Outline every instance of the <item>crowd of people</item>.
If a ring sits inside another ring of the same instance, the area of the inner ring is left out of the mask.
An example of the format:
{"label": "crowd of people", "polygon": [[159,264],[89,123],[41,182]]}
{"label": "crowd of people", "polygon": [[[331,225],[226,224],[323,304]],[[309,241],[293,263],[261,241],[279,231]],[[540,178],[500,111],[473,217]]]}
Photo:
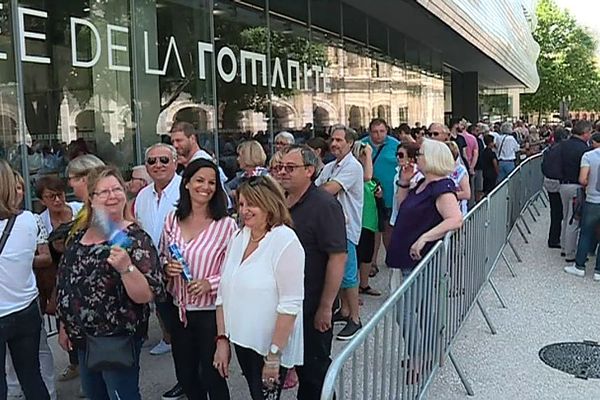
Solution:
{"label": "crowd of people", "polygon": [[[578,277],[584,277],[588,256],[597,253],[600,223],[600,145],[600,123],[593,126],[590,121],[581,120],[571,124],[557,127],[552,134],[550,147],[545,150],[542,167],[544,177],[544,186],[549,195],[551,221],[548,237],[548,247],[560,250],[562,256],[568,264],[563,271]],[[594,281],[600,281],[600,257],[597,257],[593,277]]]}
{"label": "crowd of people", "polygon": [[[58,379],[80,378],[82,393],[90,400],[140,399],[140,357],[152,309],[156,310],[163,336],[153,355],[171,352],[177,381],[162,399],[230,399],[228,381],[232,350],[247,382],[251,399],[278,398],[283,388],[297,385],[297,399],[318,399],[331,358],[334,324],[343,324],[335,339],[350,340],[361,330],[360,296],[381,296],[383,288],[372,287],[368,280],[379,272],[375,261],[382,243],[386,250],[386,264],[391,270],[390,290],[396,290],[438,239],[461,226],[464,214],[515,168],[524,139],[510,122],[494,127],[454,119],[449,126],[436,122],[427,127],[390,129],[384,119],[374,118],[362,138],[350,127],[334,125],[327,140],[317,137],[295,145],[293,135],[283,132],[275,136],[275,152],[268,158],[261,144],[250,139],[237,146],[238,173],[229,180],[210,154],[200,148],[193,125],[181,121],[173,125],[169,143],[158,143],[145,150],[143,165],[135,167],[127,183],[117,168],[88,153],[73,158],[66,167],[67,180],[78,202],[66,202],[66,185],[53,175],[38,178],[36,192],[45,209],[40,215],[22,210],[23,182],[6,161],[0,159],[0,345],[1,363],[0,398],[20,392],[28,399],[56,399],[54,366],[39,312],[58,316],[60,345],[69,355],[70,364]],[[600,216],[600,192],[584,205],[583,221],[596,221]],[[586,179],[595,187],[600,156],[585,157]],[[563,224],[564,251],[574,258],[570,224]],[[591,248],[589,226],[582,224],[583,258]],[[560,179],[560,192],[573,193],[571,175]],[[587,138],[589,131],[576,124],[572,136]]]}

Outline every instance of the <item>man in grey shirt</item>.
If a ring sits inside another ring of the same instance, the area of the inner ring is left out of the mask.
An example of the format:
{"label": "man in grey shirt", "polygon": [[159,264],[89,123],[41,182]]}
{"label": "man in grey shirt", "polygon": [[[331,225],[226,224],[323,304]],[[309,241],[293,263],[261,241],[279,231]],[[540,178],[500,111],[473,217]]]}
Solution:
{"label": "man in grey shirt", "polygon": [[[583,154],[580,165],[579,182],[585,189],[585,202],[583,206],[580,224],[580,233],[574,265],[570,265],[564,268],[565,272],[582,278],[585,274],[585,263],[589,252],[593,250],[597,246],[596,231],[600,224],[600,146],[600,133],[595,133],[592,137],[592,141],[594,145],[594,150]],[[593,280],[600,281],[600,250],[596,262]]]}

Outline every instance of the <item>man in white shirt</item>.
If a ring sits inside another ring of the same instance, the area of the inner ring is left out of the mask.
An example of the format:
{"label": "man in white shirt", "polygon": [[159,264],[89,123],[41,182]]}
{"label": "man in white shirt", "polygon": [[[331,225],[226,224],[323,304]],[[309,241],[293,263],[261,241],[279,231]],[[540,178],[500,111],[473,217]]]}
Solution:
{"label": "man in white shirt", "polygon": [[499,183],[503,181],[516,167],[516,160],[517,154],[520,150],[520,146],[516,140],[512,135],[513,131],[513,125],[509,122],[504,122],[500,128],[500,135],[496,138],[495,143],[497,149],[497,155],[499,163],[499,173],[497,181]]}
{"label": "man in white shirt", "polygon": [[359,312],[358,271],[356,252],[356,247],[359,241],[362,225],[362,213],[364,189],[363,184],[363,171],[362,166],[352,153],[352,148],[357,136],[355,131],[342,125],[332,127],[330,151],[337,159],[326,165],[314,183],[335,196],[341,205],[346,219],[347,247],[348,258],[346,263],[344,276],[341,287],[342,308],[334,317],[334,322],[342,322],[347,324],[337,336],[337,340],[350,340],[363,327],[360,321]]}
{"label": "man in white shirt", "polygon": [[[143,188],[138,194],[135,201],[135,216],[140,225],[150,236],[156,248],[158,248],[161,235],[167,215],[175,208],[179,200],[181,177],[176,173],[178,154],[173,146],[161,142],[148,148],[145,154],[145,163],[147,171],[152,179],[153,183]],[[170,337],[171,317],[169,313],[171,302],[168,298],[166,302],[156,302],[157,311],[159,315],[164,338],[149,352],[154,356],[171,352]],[[179,399],[184,393],[179,383],[163,395],[162,399]]]}

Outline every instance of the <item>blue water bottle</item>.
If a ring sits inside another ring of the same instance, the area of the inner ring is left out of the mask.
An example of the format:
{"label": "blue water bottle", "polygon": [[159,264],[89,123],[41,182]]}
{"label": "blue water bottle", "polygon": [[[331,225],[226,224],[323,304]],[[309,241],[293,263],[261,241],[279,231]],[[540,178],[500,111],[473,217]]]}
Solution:
{"label": "blue water bottle", "polygon": [[181,275],[185,282],[189,282],[193,279],[187,262],[184,258],[177,244],[170,244],[168,248],[170,254],[173,259],[181,264],[183,268]]}
{"label": "blue water bottle", "polygon": [[131,248],[132,242],[125,231],[120,229],[116,223],[103,211],[97,211],[94,216],[103,234],[108,242],[110,246],[116,246],[120,247],[124,249]]}

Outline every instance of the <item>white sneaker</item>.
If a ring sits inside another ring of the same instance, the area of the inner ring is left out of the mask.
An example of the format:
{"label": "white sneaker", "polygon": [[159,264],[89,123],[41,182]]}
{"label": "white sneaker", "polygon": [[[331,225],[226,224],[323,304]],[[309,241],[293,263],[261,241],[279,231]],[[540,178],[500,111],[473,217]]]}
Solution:
{"label": "white sneaker", "polygon": [[594,273],[593,280],[596,281],[600,281],[600,273]]}
{"label": "white sneaker", "polygon": [[578,268],[574,265],[570,265],[563,268],[565,272],[576,276],[583,277],[585,276],[585,270],[582,270]]}
{"label": "white sneaker", "polygon": [[164,340],[161,340],[157,345],[150,350],[150,354],[153,355],[160,355],[165,354],[171,352],[171,344],[167,344]]}

